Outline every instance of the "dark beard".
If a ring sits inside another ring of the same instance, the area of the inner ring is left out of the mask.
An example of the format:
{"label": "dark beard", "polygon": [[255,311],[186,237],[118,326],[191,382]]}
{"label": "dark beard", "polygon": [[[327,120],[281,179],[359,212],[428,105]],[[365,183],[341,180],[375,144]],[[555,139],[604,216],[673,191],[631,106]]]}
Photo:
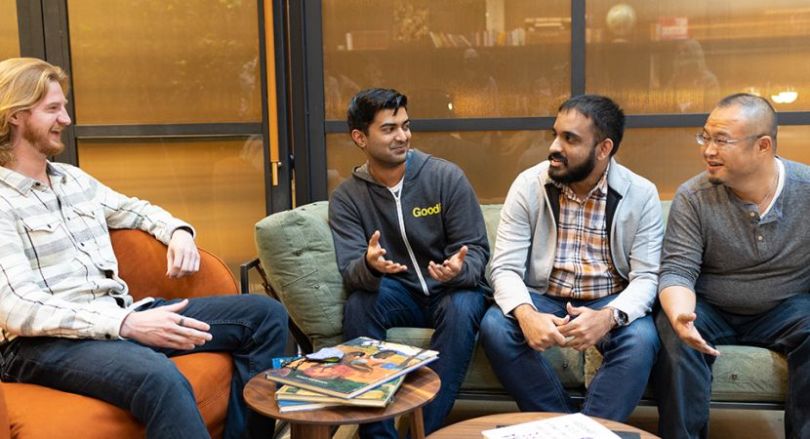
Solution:
{"label": "dark beard", "polygon": [[[549,168],[549,175],[551,179],[560,184],[567,184],[576,183],[585,180],[592,172],[596,165],[596,149],[594,146],[586,161],[575,167],[570,167],[563,169],[559,169]],[[549,160],[553,159],[561,161],[566,165],[568,164],[568,160],[558,153],[553,153],[548,156]]]}

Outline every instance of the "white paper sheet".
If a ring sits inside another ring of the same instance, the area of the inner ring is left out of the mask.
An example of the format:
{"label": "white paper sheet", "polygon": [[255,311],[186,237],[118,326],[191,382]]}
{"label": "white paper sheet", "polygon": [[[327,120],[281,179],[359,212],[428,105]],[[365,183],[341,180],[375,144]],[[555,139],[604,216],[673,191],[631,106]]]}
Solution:
{"label": "white paper sheet", "polygon": [[487,439],[621,439],[617,435],[594,420],[580,413],[575,414],[528,422],[505,427],[482,431],[483,437]]}

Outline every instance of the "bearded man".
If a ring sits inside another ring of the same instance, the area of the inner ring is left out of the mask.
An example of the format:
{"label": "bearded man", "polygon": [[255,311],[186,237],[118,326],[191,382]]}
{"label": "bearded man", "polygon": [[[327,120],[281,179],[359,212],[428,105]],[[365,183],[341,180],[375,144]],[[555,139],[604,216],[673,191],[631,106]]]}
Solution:
{"label": "bearded man", "polygon": [[511,187],[502,210],[492,262],[491,280],[496,303],[485,313],[479,336],[496,374],[522,411],[574,412],[569,395],[542,352],[556,345],[583,351],[594,345],[605,359],[590,385],[581,411],[588,415],[619,421],[626,420],[642,396],[660,345],[650,312],[655,299],[663,231],[661,206],[655,185],[614,161],[622,138],[625,118],[621,109],[607,97],[583,94],[561,104],[553,129],[554,137],[547,160],[521,173]]}

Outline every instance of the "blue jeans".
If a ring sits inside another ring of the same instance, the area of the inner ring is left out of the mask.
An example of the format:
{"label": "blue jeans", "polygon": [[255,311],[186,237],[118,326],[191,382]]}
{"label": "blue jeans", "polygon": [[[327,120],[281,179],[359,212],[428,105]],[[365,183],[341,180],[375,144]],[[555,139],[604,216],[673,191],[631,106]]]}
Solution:
{"label": "blue jeans", "polygon": [[[644,391],[659,348],[659,342],[651,315],[647,315],[633,321],[630,325],[614,328],[595,345],[605,359],[589,386],[582,410],[583,414],[619,421],[625,421],[637,405]],[[499,380],[516,401],[521,411],[570,412],[574,410],[570,398],[553,368],[541,353],[530,348],[526,342],[517,320],[506,316],[497,305],[492,305],[481,323],[481,343]],[[568,314],[564,305],[570,301],[572,305],[600,309],[609,304],[616,297],[610,296],[592,301],[563,299],[532,293],[531,298],[538,311],[562,317]]]}
{"label": "blue jeans", "polygon": [[[425,297],[421,292],[411,292],[402,283],[385,276],[377,293],[357,291],[350,294],[345,305],[343,327],[346,340],[361,336],[366,336],[378,339],[385,339],[387,329],[395,327],[419,327],[435,329],[429,347],[440,352],[439,359],[429,365],[441,378],[441,388],[435,399],[424,408],[425,429],[427,434],[441,427],[445,418],[452,408],[472,355],[479,324],[486,308],[486,297],[482,289],[452,290]],[[399,438],[392,421],[360,425],[360,438]]]}
{"label": "blue jeans", "polygon": [[[192,351],[156,348],[125,340],[98,340],[45,337],[19,337],[3,347],[2,381],[31,383],[99,399],[129,411],[137,420],[145,425],[147,438],[208,438],[209,434],[198,410],[190,384],[168,358],[193,352],[219,351],[232,353],[234,369],[227,415],[225,438],[254,437],[273,437],[273,421],[248,410],[242,396],[243,386],[253,375],[271,367],[271,358],[283,355],[287,336],[287,314],[282,305],[266,296],[243,295],[191,299],[181,314],[209,323],[212,340]],[[140,311],[175,302],[160,299],[141,307]]]}
{"label": "blue jeans", "polygon": [[[810,336],[810,294],[804,293],[787,299],[769,311],[756,315],[741,315],[725,312],[707,303],[698,296],[696,306],[697,319],[694,325],[709,345],[736,344],[764,347],[786,355],[788,363],[788,380],[785,416],[785,435],[787,439],[810,438]],[[708,437],[709,411],[711,392],[713,356],[703,354],[683,343],[675,333],[665,313],[660,312],[656,320],[662,345],[658,362],[653,374],[654,388],[659,408],[659,433],[664,439]]]}

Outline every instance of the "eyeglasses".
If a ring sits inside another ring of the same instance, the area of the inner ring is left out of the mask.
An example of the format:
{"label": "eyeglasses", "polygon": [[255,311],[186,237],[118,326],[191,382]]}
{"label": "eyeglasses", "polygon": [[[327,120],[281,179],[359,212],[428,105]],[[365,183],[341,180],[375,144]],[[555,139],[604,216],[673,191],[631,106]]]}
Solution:
{"label": "eyeglasses", "polygon": [[748,136],[738,139],[734,139],[722,136],[716,137],[712,137],[703,132],[698,132],[695,137],[697,143],[702,147],[707,147],[713,142],[719,149],[723,149],[737,143],[752,139],[756,139],[764,136],[767,134],[761,134]]}

